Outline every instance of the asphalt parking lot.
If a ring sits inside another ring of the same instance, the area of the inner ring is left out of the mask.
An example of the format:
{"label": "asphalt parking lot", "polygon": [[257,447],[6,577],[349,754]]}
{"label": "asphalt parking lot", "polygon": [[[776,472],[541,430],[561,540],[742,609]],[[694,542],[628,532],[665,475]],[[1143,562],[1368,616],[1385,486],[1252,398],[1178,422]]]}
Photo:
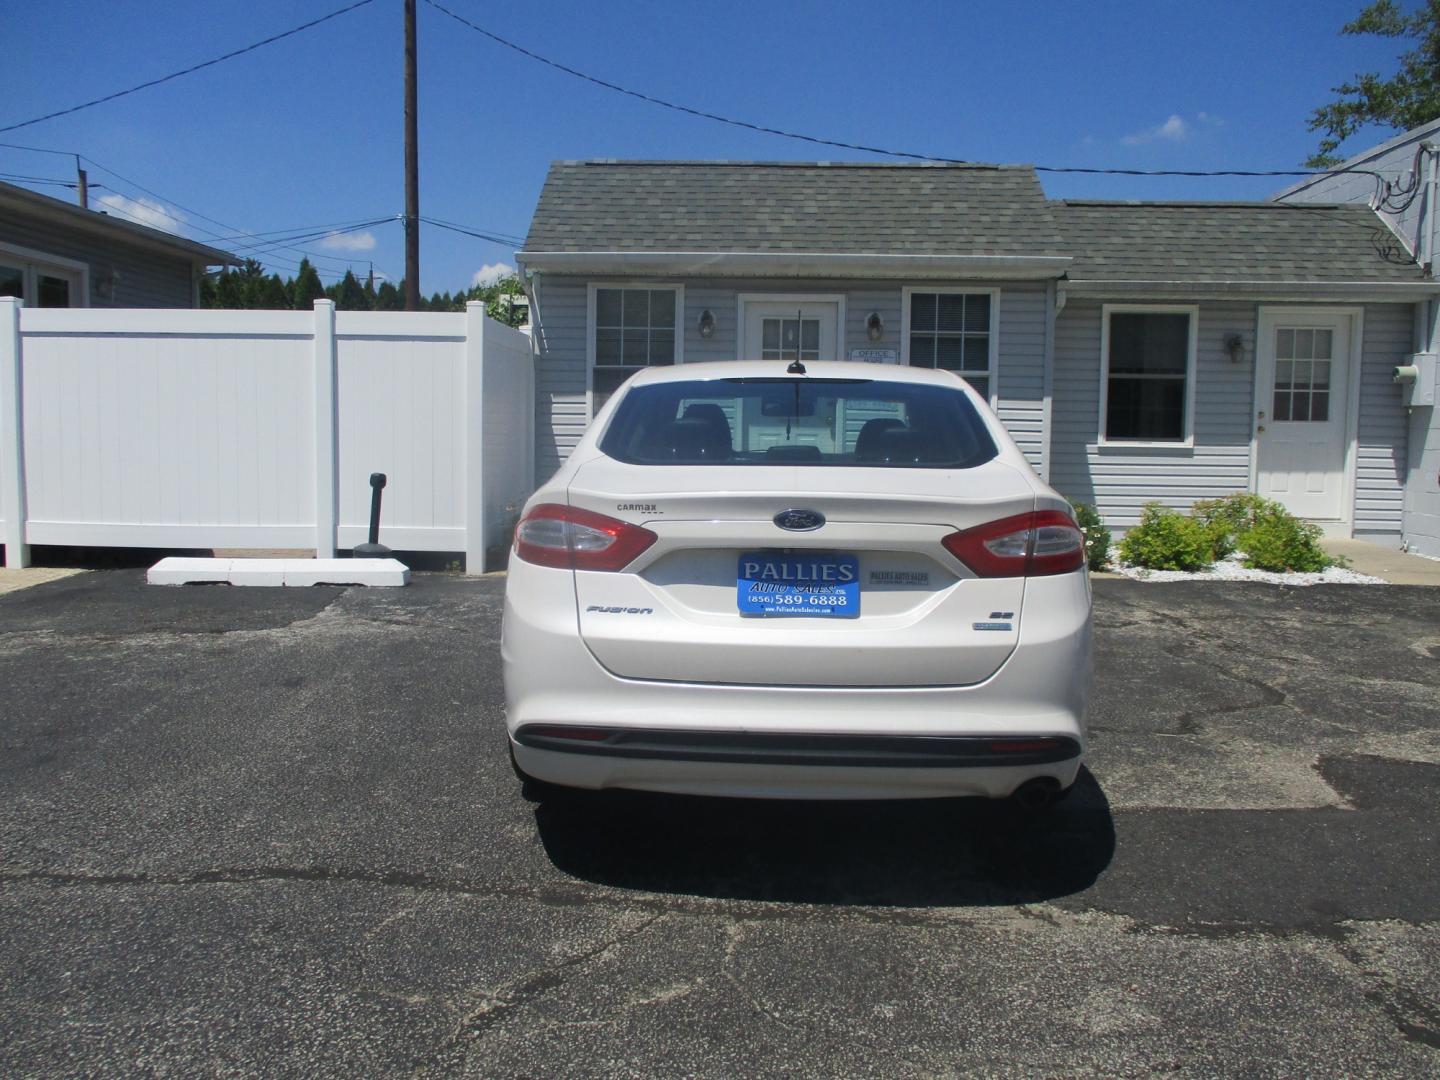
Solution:
{"label": "asphalt parking lot", "polygon": [[85,574],[0,597],[0,1066],[5,1075],[839,1076],[1436,1075],[1440,1067],[1440,589],[1096,582],[1098,653],[1090,764],[1072,798],[1039,822],[974,802],[827,805],[734,803],[634,795],[537,805],[523,799],[504,755],[497,644],[503,579],[422,575],[402,590],[159,588],[129,570]]}

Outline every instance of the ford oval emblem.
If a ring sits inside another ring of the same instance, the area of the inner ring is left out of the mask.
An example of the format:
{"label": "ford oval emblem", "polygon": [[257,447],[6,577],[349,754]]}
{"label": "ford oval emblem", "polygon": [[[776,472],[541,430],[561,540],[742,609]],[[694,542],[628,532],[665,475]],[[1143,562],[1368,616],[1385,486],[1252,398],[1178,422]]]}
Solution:
{"label": "ford oval emblem", "polygon": [[780,528],[789,531],[813,531],[823,526],[826,520],[823,514],[812,510],[804,509],[787,509],[777,514],[773,519],[774,523]]}

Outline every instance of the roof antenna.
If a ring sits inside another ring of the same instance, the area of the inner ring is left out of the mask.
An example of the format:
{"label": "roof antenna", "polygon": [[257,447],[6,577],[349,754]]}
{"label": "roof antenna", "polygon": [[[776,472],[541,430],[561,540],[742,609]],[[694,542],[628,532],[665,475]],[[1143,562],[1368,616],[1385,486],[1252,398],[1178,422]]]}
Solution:
{"label": "roof antenna", "polygon": [[807,371],[800,358],[803,339],[803,330],[802,309],[797,309],[797,357],[786,369],[786,374],[805,375]]}

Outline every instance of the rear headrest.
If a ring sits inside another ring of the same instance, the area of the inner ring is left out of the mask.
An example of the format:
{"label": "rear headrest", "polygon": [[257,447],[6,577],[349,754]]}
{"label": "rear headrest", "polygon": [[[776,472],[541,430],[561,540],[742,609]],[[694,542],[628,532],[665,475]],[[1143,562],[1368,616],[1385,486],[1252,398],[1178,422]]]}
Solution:
{"label": "rear headrest", "polygon": [[686,461],[727,459],[732,455],[728,431],[718,431],[710,421],[691,417],[674,420],[659,429],[649,447],[647,456],[656,460],[677,460]]}
{"label": "rear headrest", "polygon": [[705,421],[718,429],[722,428],[728,435],[730,431],[729,423],[721,406],[714,403],[702,403],[687,404],[681,419],[696,419]]}
{"label": "rear headrest", "polygon": [[885,430],[878,436],[874,455],[866,460],[900,464],[932,463],[946,460],[948,456],[932,433],[905,429]]}
{"label": "rear headrest", "polygon": [[855,446],[856,459],[860,461],[878,460],[883,447],[883,438],[886,432],[902,428],[906,425],[901,420],[894,418],[873,418],[863,424],[858,434]]}

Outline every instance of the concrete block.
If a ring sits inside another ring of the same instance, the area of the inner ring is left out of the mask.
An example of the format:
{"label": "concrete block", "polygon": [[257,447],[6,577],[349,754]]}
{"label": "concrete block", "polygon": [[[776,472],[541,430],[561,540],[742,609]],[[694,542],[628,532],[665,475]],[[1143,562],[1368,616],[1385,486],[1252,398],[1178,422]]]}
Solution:
{"label": "concrete block", "polygon": [[290,561],[285,559],[255,559],[232,559],[229,580],[232,585],[241,586],[283,586],[285,582],[285,570]]}
{"label": "concrete block", "polygon": [[227,558],[166,557],[147,570],[147,583],[162,585],[181,585],[195,583],[228,583],[232,560]]}
{"label": "concrete block", "polygon": [[155,564],[147,573],[147,581],[152,584],[228,583],[239,586],[306,587],[319,584],[394,587],[408,585],[411,571],[402,563],[394,558],[345,559],[215,558],[194,558],[168,557]]}
{"label": "concrete block", "polygon": [[394,558],[318,559],[294,559],[286,561],[285,585],[306,587],[319,584],[347,584],[387,587],[405,586],[409,580],[409,568]]}

